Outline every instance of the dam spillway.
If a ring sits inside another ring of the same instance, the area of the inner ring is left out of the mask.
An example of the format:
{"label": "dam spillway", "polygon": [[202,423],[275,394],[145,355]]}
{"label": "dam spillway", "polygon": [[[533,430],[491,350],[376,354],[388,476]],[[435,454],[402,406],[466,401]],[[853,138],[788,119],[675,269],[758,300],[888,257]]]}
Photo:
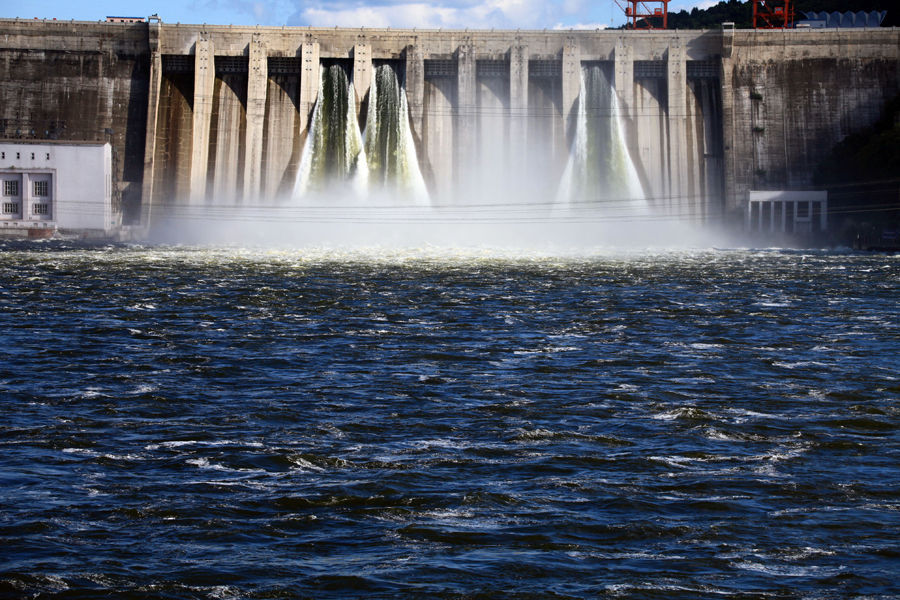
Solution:
{"label": "dam spillway", "polygon": [[397,71],[390,63],[376,67],[369,94],[365,130],[365,148],[368,171],[368,187],[370,192],[398,194],[404,200],[420,204],[428,204],[429,196],[419,167],[417,154],[409,123],[409,113],[407,96]]}
{"label": "dam spillway", "polygon": [[[148,207],[203,202],[266,203],[285,195],[285,181],[294,181],[293,197],[301,196],[324,180],[354,179],[357,188],[369,188],[363,178],[383,176],[355,163],[367,160],[367,150],[381,150],[374,163],[392,156],[396,166],[415,156],[414,168],[400,178],[422,180],[418,187],[441,203],[464,204],[508,194],[534,204],[571,201],[625,203],[638,199],[655,210],[694,219],[723,209],[722,168],[700,169],[714,174],[696,186],[689,173],[700,163],[722,158],[686,131],[715,139],[721,128],[720,96],[690,112],[694,86],[687,78],[720,81],[719,46],[698,36],[691,45],[699,59],[690,61],[680,39],[650,39],[639,44],[644,60],[633,65],[635,49],[620,36],[548,33],[372,32],[347,39],[347,32],[330,32],[328,44],[302,29],[295,49],[275,48],[270,37],[253,32],[248,41],[230,29],[210,28],[191,39],[170,35],[168,26],[158,26],[160,87],[168,95],[185,72],[193,72],[193,96],[181,102],[193,106],[189,131],[186,119],[178,120],[182,107],[164,98],[148,116],[148,130],[164,141],[173,135],[172,123],[183,126],[174,139],[191,138],[190,173],[167,164],[168,147],[154,148],[152,173],[145,173],[144,194]],[[405,114],[396,128],[413,142],[368,130],[365,149],[358,139],[371,117],[377,117],[378,73],[395,75]],[[639,119],[633,97],[641,98]],[[346,112],[356,109],[356,124]],[[338,74],[347,80],[331,82]],[[234,75],[244,72],[243,83]]]}
{"label": "dam spillway", "polygon": [[[365,132],[385,65],[395,77],[405,117],[380,134],[381,151],[404,149],[405,175],[438,204],[466,203],[503,194],[539,204],[558,199],[577,145],[579,114],[591,101],[581,91],[585,68],[601,73],[611,93],[606,110],[616,118],[594,119],[614,147],[627,151],[631,189],[639,188],[650,211],[694,222],[741,217],[750,189],[789,189],[810,185],[814,168],[836,142],[876,121],[884,104],[898,93],[898,30],[888,29],[857,31],[453,31],[204,26],[159,23],[123,24],[1,20],[5,44],[0,50],[0,136],[13,139],[110,141],[113,151],[112,186],[122,222],[149,224],[172,207],[203,207],[209,204],[266,206],[295,194],[319,101],[322,68],[339,67],[352,85],[356,122],[367,146],[377,142]],[[634,195],[606,190],[607,200]],[[617,150],[603,160],[626,155]]]}
{"label": "dam spillway", "polygon": [[589,203],[602,203],[616,211],[628,211],[645,212],[647,199],[638,176],[624,132],[624,117],[619,108],[610,70],[598,64],[583,63],[574,137],[567,167],[562,179],[558,199],[564,205],[572,202]]}
{"label": "dam spillway", "polygon": [[410,132],[406,96],[394,67],[385,63],[374,69],[365,110],[359,109],[355,87],[340,63],[321,68],[319,93],[310,122],[291,199],[301,200],[310,195],[329,195],[349,192],[358,197],[388,194],[413,203],[428,204],[428,193],[420,172],[413,140]]}
{"label": "dam spillway", "polygon": [[358,188],[364,187],[367,180],[367,162],[357,118],[355,91],[345,70],[338,63],[321,69],[318,97],[311,121],[293,193],[294,197],[301,197],[307,193],[322,190],[326,185],[355,182]]}

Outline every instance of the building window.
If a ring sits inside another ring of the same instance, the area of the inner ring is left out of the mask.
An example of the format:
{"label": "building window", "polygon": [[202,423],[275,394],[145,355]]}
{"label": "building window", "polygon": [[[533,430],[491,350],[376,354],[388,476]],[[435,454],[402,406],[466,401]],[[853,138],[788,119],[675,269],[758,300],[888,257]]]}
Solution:
{"label": "building window", "polygon": [[3,214],[18,214],[19,210],[19,203],[15,202],[6,202],[2,204],[3,208]]}
{"label": "building window", "polygon": [[50,153],[46,153],[46,160],[49,160],[50,158]]}
{"label": "building window", "polygon": [[34,160],[35,158],[35,154],[33,153],[31,153],[31,160]]}
{"label": "building window", "polygon": [[33,196],[38,197],[45,197],[49,195],[49,181],[33,181]]}
{"label": "building window", "polygon": [[16,154],[16,159],[19,160],[20,158],[20,154],[18,151]]}
{"label": "building window", "polygon": [[19,182],[16,180],[3,180],[3,195],[9,197],[19,196]]}
{"label": "building window", "polygon": [[32,204],[32,206],[34,215],[49,215],[49,204],[45,203]]}
{"label": "building window", "polygon": [[1,152],[3,153],[0,153],[0,159],[5,160],[5,152]]}

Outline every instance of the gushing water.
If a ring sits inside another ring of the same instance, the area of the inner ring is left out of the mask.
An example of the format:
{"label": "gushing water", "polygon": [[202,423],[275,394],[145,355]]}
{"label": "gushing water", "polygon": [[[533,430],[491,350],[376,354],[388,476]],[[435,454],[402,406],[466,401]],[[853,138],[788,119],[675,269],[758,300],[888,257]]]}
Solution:
{"label": "gushing water", "polygon": [[627,148],[623,125],[614,87],[606,70],[599,65],[583,65],[575,136],[567,165],[560,185],[557,202],[566,205],[573,203],[602,203],[605,211],[631,216],[637,216],[646,213],[646,200],[636,169]]}
{"label": "gushing water", "polygon": [[348,182],[357,193],[362,194],[366,189],[368,171],[365,151],[356,117],[355,90],[344,69],[339,65],[333,65],[327,68],[322,67],[318,96],[295,185],[293,196],[297,198],[314,191],[319,191],[336,183]]}
{"label": "gushing water", "polygon": [[372,81],[364,136],[361,132],[356,117],[355,90],[344,69],[337,64],[322,70],[319,91],[293,194],[297,198],[348,182],[357,199],[365,199],[375,194],[388,193],[393,200],[405,204],[429,205],[428,193],[419,168],[414,144],[409,126],[406,95],[393,68],[388,65],[379,66]]}
{"label": "gushing water", "polygon": [[377,67],[370,87],[363,136],[356,113],[356,91],[343,65],[322,68],[317,99],[293,189],[293,200],[265,212],[242,209],[217,224],[205,219],[199,233],[189,223],[169,226],[172,238],[179,239],[187,232],[191,240],[241,240],[270,244],[359,246],[380,245],[404,247],[426,244],[453,247],[481,246],[523,248],[592,248],[598,246],[667,247],[693,240],[692,246],[709,244],[666,223],[649,223],[646,199],[627,148],[611,76],[598,65],[583,68],[575,141],[557,197],[534,205],[482,187],[470,195],[477,200],[468,206],[431,202],[419,167],[409,122],[407,98],[396,71],[389,64]]}
{"label": "gushing water", "polygon": [[425,205],[429,204],[428,192],[420,170],[408,119],[407,97],[394,69],[389,65],[382,65],[376,68],[370,90],[364,142],[369,172],[369,188],[371,192],[396,192],[393,197]]}

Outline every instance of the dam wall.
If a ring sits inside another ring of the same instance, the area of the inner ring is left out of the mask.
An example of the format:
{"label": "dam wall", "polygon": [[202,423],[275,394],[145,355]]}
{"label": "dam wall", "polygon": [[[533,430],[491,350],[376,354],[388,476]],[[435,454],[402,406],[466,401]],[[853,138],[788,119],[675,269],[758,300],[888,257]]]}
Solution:
{"label": "dam wall", "polygon": [[871,125],[881,117],[885,104],[900,93],[900,30],[882,28],[862,30],[781,30],[736,31],[723,48],[724,142],[726,149],[726,196],[742,204],[751,190],[806,189],[812,186],[814,171],[835,145],[844,138]]}
{"label": "dam wall", "polygon": [[[168,207],[212,204],[265,205],[291,196],[320,89],[322,66],[340,65],[351,81],[360,128],[364,131],[373,73],[381,64],[396,69],[405,92],[407,117],[420,170],[432,199],[443,204],[506,196],[544,204],[556,198],[576,144],[579,121],[617,128],[652,211],[697,222],[739,219],[753,189],[789,189],[810,187],[815,167],[838,141],[878,120],[884,104],[899,92],[900,30],[672,31],[456,31],[243,27],[154,23],[122,24],[0,20],[0,137],[40,139],[103,140],[111,142],[124,219],[148,224]],[[587,71],[600,74],[615,96],[609,101],[581,97]]]}
{"label": "dam wall", "polygon": [[116,185],[112,195],[115,209],[120,217],[138,219],[141,203],[150,70],[147,24],[96,23],[16,20],[0,19],[0,139],[33,142],[43,140],[106,142],[111,143],[113,176]]}
{"label": "dam wall", "polygon": [[[552,200],[570,153],[584,64],[602,63],[613,74],[620,112],[636,155],[641,153],[639,172],[654,203],[676,213],[699,214],[722,203],[721,149],[713,157],[704,140],[720,140],[719,61],[722,36],[708,32],[646,33],[639,37],[623,32],[566,32],[355,30],[149,25],[154,79],[159,79],[158,102],[151,101],[148,131],[154,132],[154,158],[145,175],[145,191],[152,204],[209,202],[212,198],[247,203],[287,193],[294,181],[316,100],[320,65],[343,64],[352,78],[359,115],[363,115],[374,67],[391,62],[400,69],[408,102],[408,116],[420,167],[431,195],[444,201],[530,192]],[[695,171],[714,175],[688,176]]]}

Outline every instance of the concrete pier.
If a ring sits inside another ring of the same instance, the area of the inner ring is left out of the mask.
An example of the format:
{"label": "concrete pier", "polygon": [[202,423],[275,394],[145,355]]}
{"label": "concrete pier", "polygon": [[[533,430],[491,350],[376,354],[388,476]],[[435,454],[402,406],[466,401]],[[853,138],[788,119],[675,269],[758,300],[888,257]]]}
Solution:
{"label": "concrete pier", "polygon": [[243,203],[251,203],[258,199],[261,191],[264,122],[266,103],[268,72],[266,48],[260,35],[255,34],[249,46],[249,61],[246,112],[246,145],[244,162]]}
{"label": "concrete pier", "polygon": [[423,151],[424,103],[425,88],[424,57],[421,47],[415,44],[405,47],[404,54],[406,64],[405,79],[410,126],[419,155]]}
{"label": "concrete pier", "polygon": [[477,159],[476,148],[477,91],[476,64],[474,49],[467,39],[457,50],[457,76],[456,121],[457,130],[456,153],[455,161],[457,165],[456,173],[458,177],[462,174],[474,172]]}
{"label": "concrete pier", "polygon": [[[149,74],[148,107],[145,131],[153,132],[157,131],[157,123],[159,116],[159,111],[162,75],[162,61],[159,49],[159,21],[149,23],[148,32],[148,38],[150,55],[149,60]],[[154,215],[154,192],[156,143],[157,135],[146,135],[143,160],[142,183],[142,192],[141,197],[146,200],[141,203],[140,218],[139,222],[144,228],[148,228]]]}
{"label": "concrete pier", "polygon": [[510,74],[509,85],[509,132],[510,162],[514,175],[520,175],[527,162],[527,153],[528,141],[527,136],[528,114],[528,93],[529,87],[528,48],[520,44],[516,44],[510,48],[509,67]]}
{"label": "concrete pier", "polygon": [[669,138],[669,213],[673,215],[688,216],[695,199],[689,196],[687,182],[687,160],[686,153],[678,150],[685,148],[686,132],[686,96],[685,51],[680,39],[674,38],[668,47],[666,64],[667,70],[667,111]]}
{"label": "concrete pier", "polygon": [[204,202],[206,196],[210,132],[215,76],[214,51],[213,41],[201,33],[195,44],[195,55],[192,142],[190,177],[190,204],[199,204]]}
{"label": "concrete pier", "polygon": [[308,131],[309,120],[317,98],[320,81],[320,51],[319,42],[307,42],[302,43],[301,53],[301,76],[300,80],[301,90],[298,110],[300,123],[299,129],[305,136]]}
{"label": "concrete pier", "polygon": [[[573,129],[574,112],[577,108],[577,102],[580,94],[582,73],[579,49],[574,38],[568,36],[564,42],[562,50],[562,111],[564,122],[568,131]],[[571,142],[571,132],[569,136]]]}
{"label": "concrete pier", "polygon": [[626,119],[630,121],[634,103],[634,66],[633,49],[621,36],[616,42],[614,53],[614,68],[615,88],[619,109]]}
{"label": "concrete pier", "polygon": [[354,45],[353,54],[354,62],[352,80],[356,95],[356,107],[358,116],[364,100],[367,96],[369,91],[373,74],[373,69],[370,45],[362,43]]}

